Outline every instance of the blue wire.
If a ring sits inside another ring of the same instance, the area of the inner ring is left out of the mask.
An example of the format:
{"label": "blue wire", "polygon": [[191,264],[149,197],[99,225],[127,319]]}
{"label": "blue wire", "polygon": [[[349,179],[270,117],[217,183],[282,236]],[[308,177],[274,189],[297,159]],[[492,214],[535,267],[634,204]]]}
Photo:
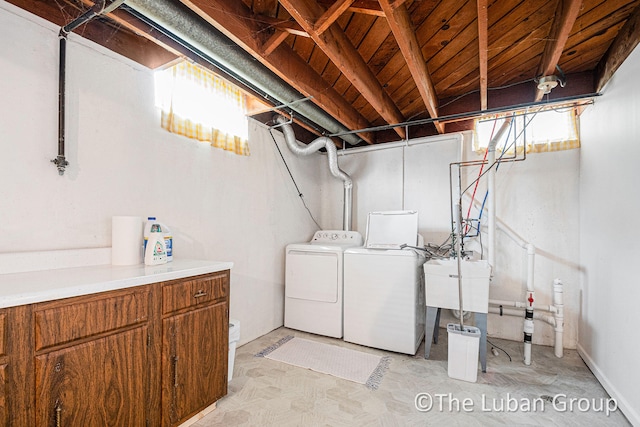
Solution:
{"label": "blue wire", "polygon": [[[482,214],[484,209],[488,194],[488,189],[487,189],[482,203],[478,218],[478,221],[480,221],[482,217]],[[499,161],[505,154],[507,150],[503,150],[498,158]],[[495,169],[496,167],[496,174],[498,170],[500,165],[500,162],[496,162]],[[509,133],[507,136],[507,141],[512,128],[512,125],[513,121],[510,125],[509,129]],[[514,142],[516,146],[516,151],[517,149],[517,137]]]}

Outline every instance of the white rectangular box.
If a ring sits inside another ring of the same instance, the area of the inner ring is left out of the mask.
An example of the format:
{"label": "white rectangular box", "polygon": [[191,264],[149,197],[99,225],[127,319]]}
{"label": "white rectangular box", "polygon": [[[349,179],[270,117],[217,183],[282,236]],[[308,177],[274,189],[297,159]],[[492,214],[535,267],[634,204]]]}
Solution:
{"label": "white rectangular box", "polygon": [[[457,260],[452,258],[440,260],[433,259],[424,264],[426,290],[425,294],[426,306],[459,310],[458,272]],[[463,303],[463,310],[480,313],[488,313],[489,287],[491,268],[486,260],[475,261],[461,260]]]}
{"label": "white rectangular box", "polygon": [[471,326],[464,326],[464,330],[461,329],[459,324],[448,323],[447,327],[448,335],[448,376],[452,378],[472,382],[476,382],[477,378],[479,350],[479,342],[481,334],[478,328]]}

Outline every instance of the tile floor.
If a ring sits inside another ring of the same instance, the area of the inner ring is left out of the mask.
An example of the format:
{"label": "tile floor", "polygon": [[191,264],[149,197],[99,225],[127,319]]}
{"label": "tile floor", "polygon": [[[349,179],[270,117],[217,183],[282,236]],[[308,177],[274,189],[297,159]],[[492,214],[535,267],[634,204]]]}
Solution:
{"label": "tile floor", "polygon": [[[439,343],[432,346],[430,361],[423,358],[423,342],[415,357],[378,350],[284,328],[280,328],[237,349],[233,378],[229,385],[228,395],[219,401],[216,410],[193,425],[198,427],[215,426],[452,426],[518,425],[523,426],[630,426],[620,409],[606,414],[607,405],[614,405],[602,387],[575,351],[566,349],[564,358],[556,359],[550,347],[534,346],[532,366],[525,366],[522,361],[522,343],[489,338],[492,343],[506,350],[512,361],[502,351],[497,357],[488,352],[487,373],[478,372],[478,382],[470,383],[449,378],[447,374],[447,332],[441,329]],[[253,355],[289,334],[376,354],[392,356],[390,366],[377,390],[372,390],[363,385]],[[430,410],[417,410],[416,402],[427,408],[431,402]]]}

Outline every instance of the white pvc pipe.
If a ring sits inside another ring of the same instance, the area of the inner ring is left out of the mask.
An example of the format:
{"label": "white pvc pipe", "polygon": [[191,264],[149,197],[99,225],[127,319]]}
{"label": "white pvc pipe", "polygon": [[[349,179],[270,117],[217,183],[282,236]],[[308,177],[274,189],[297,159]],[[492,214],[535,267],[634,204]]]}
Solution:
{"label": "white pvc pipe", "polygon": [[[531,336],[531,340],[524,340],[523,345],[524,343],[524,364],[528,366],[531,364],[532,342],[532,337],[534,330],[534,323],[532,319],[525,318],[524,322],[524,326],[523,328],[524,334],[528,334]],[[534,314],[533,314],[535,319],[535,312]]]}
{"label": "white pvc pipe", "polygon": [[[527,255],[528,259],[527,270],[527,289],[530,293],[535,291],[534,286],[534,276],[535,256],[536,250],[535,252],[535,247],[531,244],[527,244]],[[533,303],[531,303],[531,307],[533,307]]]}
{"label": "white pvc pipe", "polygon": [[488,144],[487,165],[490,168],[487,176],[488,196],[487,202],[488,216],[488,262],[495,272],[495,233],[496,211],[496,199],[495,176],[497,163],[496,162],[496,145],[510,126],[512,118],[507,117],[500,128],[497,133]]}
{"label": "white pvc pipe", "polygon": [[[503,300],[490,299],[489,304],[493,306],[497,306],[510,307],[522,309],[526,309],[528,305],[528,302],[526,303],[519,301],[511,301]],[[545,305],[541,306],[536,304],[535,312],[542,311],[553,313],[557,313],[557,308],[552,305]]]}
{"label": "white pvc pipe", "polygon": [[498,300],[490,299],[489,302],[490,305],[501,306],[519,308],[524,309],[527,307],[527,303],[522,302],[518,301],[514,301]]}
{"label": "white pvc pipe", "polygon": [[[503,308],[502,310],[498,307],[489,307],[489,313],[505,316],[520,317],[524,318],[524,312],[516,309]],[[552,326],[556,326],[556,319],[552,316],[546,315],[538,311],[534,313],[534,319],[543,321],[548,324]]]}
{"label": "white pvc pipe", "polygon": [[488,262],[494,272],[495,270],[495,221],[496,217],[495,212],[496,201],[495,194],[495,149],[495,144],[492,149],[490,147],[487,158],[490,169],[488,176],[488,197],[487,201],[488,219],[487,223],[488,231]]}
{"label": "white pvc pipe", "polygon": [[554,288],[553,303],[557,310],[554,316],[555,320],[555,356],[559,358],[563,357],[563,331],[564,317],[563,312],[564,308],[563,301],[563,284],[559,279],[555,279],[553,287]]}

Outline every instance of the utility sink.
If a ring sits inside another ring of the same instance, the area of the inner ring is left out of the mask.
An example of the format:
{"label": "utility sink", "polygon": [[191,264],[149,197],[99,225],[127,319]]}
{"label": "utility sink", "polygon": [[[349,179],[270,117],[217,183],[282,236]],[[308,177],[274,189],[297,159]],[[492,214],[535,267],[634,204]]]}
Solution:
{"label": "utility sink", "polygon": [[[457,261],[454,257],[449,259],[432,259],[424,264],[426,291],[426,306],[451,309],[459,309],[458,272]],[[461,260],[463,302],[463,311],[469,311],[479,313],[488,313],[489,287],[491,272],[491,267],[486,260]]]}

